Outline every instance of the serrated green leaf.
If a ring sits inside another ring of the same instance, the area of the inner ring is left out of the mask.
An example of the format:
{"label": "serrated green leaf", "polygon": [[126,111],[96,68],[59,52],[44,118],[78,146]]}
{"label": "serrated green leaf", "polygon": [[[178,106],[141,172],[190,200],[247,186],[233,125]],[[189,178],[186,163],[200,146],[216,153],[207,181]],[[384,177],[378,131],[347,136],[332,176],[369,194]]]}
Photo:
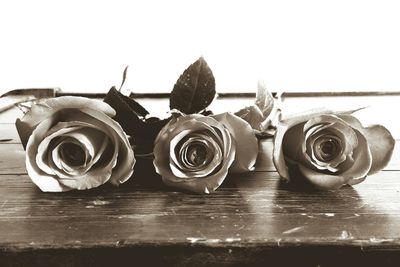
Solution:
{"label": "serrated green leaf", "polygon": [[216,93],[215,88],[215,79],[212,72],[204,58],[200,57],[197,61],[190,65],[181,75],[175,84],[170,96],[170,109],[176,109],[186,114],[198,113],[210,105],[214,98]]}

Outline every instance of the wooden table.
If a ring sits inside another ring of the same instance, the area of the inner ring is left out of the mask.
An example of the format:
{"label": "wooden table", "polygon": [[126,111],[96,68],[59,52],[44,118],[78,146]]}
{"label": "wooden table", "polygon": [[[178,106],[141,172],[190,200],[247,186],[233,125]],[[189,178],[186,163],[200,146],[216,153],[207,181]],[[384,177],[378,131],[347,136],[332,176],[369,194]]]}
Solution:
{"label": "wooden table", "polygon": [[[24,162],[25,155],[12,121],[18,113],[11,111],[3,115],[0,125],[0,213],[0,266],[194,266],[243,266],[247,265],[264,266],[277,266],[289,264],[296,266],[340,266],[353,265],[400,266],[400,179],[399,152],[397,148],[390,164],[384,171],[369,177],[365,182],[354,187],[346,187],[334,192],[303,191],[294,189],[281,182],[271,163],[270,154],[273,143],[269,140],[260,141],[261,153],[255,171],[248,174],[228,177],[220,189],[210,195],[193,195],[158,186],[138,186],[135,182],[116,188],[107,185],[90,191],[59,193],[42,193],[30,180],[26,173]],[[154,174],[143,172],[138,179],[159,179]]]}

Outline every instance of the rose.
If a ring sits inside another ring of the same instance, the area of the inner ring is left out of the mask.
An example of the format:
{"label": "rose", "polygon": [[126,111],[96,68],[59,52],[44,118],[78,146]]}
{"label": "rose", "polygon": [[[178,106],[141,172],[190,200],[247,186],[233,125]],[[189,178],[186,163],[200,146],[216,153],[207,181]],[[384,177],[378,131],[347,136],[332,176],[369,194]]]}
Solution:
{"label": "rose", "polygon": [[157,171],[162,177],[164,183],[170,186],[173,186],[195,192],[203,192],[208,193],[218,188],[225,178],[229,168],[233,162],[235,156],[236,146],[231,137],[230,133],[223,125],[212,118],[199,115],[190,115],[173,119],[164,127],[156,138],[154,150],[154,165]]}
{"label": "rose", "polygon": [[245,121],[234,115],[227,113],[218,115],[209,117],[197,114],[174,117],[160,132],[155,140],[154,155],[154,165],[156,170],[162,177],[163,182],[167,185],[198,193],[208,193],[217,189],[222,183],[228,174],[228,170],[233,173],[238,172],[250,171],[255,163],[258,152],[258,143],[250,126]]}
{"label": "rose", "polygon": [[43,99],[32,105],[31,109],[20,119],[16,120],[16,126],[23,145],[26,150],[26,166],[29,177],[43,191],[57,192],[75,189],[82,190],[96,187],[108,181],[116,186],[128,180],[132,174],[135,161],[134,154],[126,135],[118,123],[111,118],[116,112],[106,103],[96,100],[80,97],[65,96],[55,98]]}
{"label": "rose", "polygon": [[284,120],[278,124],[274,143],[273,159],[276,168],[281,177],[288,181],[296,177],[303,177],[314,186],[321,189],[335,189],[347,184],[352,185],[362,182],[369,175],[376,173],[387,165],[393,152],[395,142],[389,131],[381,125],[375,125],[365,128],[350,112],[334,113],[329,110],[316,113],[311,113]]}

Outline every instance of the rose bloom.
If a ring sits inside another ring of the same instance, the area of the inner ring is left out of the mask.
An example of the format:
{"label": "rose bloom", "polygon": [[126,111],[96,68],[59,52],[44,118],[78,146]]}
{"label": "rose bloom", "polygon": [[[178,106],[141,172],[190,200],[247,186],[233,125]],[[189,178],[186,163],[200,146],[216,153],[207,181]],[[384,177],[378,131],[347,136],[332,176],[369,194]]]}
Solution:
{"label": "rose bloom", "polygon": [[249,124],[235,115],[226,113],[214,116],[205,116],[197,114],[174,117],[161,131],[155,140],[154,157],[154,165],[157,172],[162,176],[163,182],[167,185],[198,193],[209,193],[217,189],[222,183],[226,177],[229,171],[233,173],[245,172],[252,169],[257,157],[258,151],[258,142]]}
{"label": "rose bloom", "polygon": [[132,175],[135,162],[134,153],[125,134],[119,124],[111,118],[115,115],[115,111],[107,104],[101,101],[80,97],[65,96],[62,97],[43,99],[32,105],[31,109],[20,119],[16,120],[16,126],[23,145],[26,150],[26,166],[29,177],[42,191],[55,192],[66,191],[74,189],[80,190],[93,188],[101,185],[108,181],[116,186],[128,180]]}
{"label": "rose bloom", "polygon": [[375,173],[384,168],[390,160],[394,147],[395,142],[389,131],[381,125],[375,125],[365,128],[350,112],[336,114],[329,111],[313,113],[284,120],[278,124],[274,143],[273,159],[276,168],[281,177],[288,181],[299,176],[304,178],[314,186],[320,189],[337,189],[347,184],[352,185],[362,182],[367,176]]}

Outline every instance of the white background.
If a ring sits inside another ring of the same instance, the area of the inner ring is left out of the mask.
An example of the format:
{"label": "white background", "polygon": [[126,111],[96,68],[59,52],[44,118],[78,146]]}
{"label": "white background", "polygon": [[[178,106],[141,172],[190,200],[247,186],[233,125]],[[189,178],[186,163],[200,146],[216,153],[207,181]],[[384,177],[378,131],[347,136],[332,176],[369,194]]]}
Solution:
{"label": "white background", "polygon": [[169,92],[182,71],[199,57],[204,56],[214,73],[218,92],[256,91],[257,80],[263,79],[271,91],[338,91],[400,90],[400,1],[377,0],[373,1],[340,0],[332,1],[223,1],[219,0],[185,1],[125,1],[121,0],[103,1],[10,0],[0,2],[0,91],[31,87],[58,87],[67,92],[107,92],[112,85],[120,85],[123,68],[130,65],[126,87],[135,92]]}

